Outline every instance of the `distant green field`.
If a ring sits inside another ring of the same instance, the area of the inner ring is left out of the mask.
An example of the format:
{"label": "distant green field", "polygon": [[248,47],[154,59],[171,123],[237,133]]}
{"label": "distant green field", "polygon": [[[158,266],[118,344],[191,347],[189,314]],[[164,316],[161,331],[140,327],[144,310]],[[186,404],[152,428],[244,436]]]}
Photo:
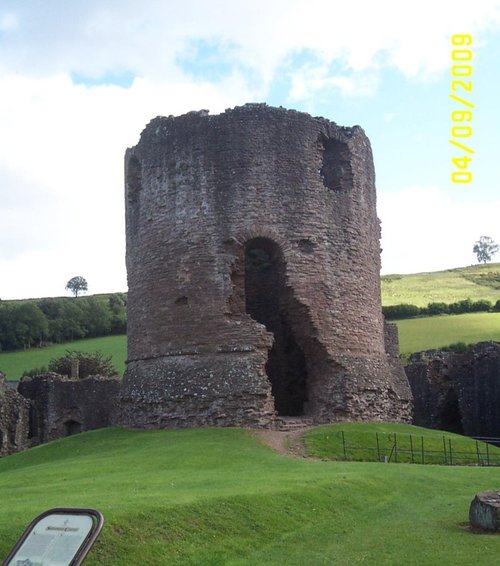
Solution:
{"label": "distant green field", "polygon": [[498,468],[322,461],[281,456],[262,444],[251,432],[237,429],[127,430],[113,428],[83,433],[0,459],[0,557],[5,557],[27,524],[38,514],[52,507],[93,507],[102,511],[106,523],[85,564],[89,566],[129,566],[133,565],[170,566],[348,566],[355,565],[462,566],[499,563],[499,536],[472,534],[467,527],[469,504],[477,492],[498,487]]}
{"label": "distant green field", "polygon": [[500,313],[473,313],[457,315],[447,315],[409,319],[395,321],[399,329],[400,351],[404,354],[438,348],[459,342],[470,344],[488,340],[500,341]]}
{"label": "distant green field", "polygon": [[113,364],[117,369],[120,375],[124,373],[126,356],[126,336],[122,335],[118,336],[112,336],[75,341],[70,343],[55,345],[43,348],[34,348],[24,351],[8,352],[0,353],[0,371],[6,374],[8,380],[15,380],[20,378],[25,370],[47,366],[50,360],[64,355],[65,351],[69,349],[90,352],[101,351],[105,357],[112,356],[112,360]]}
{"label": "distant green field", "polygon": [[480,265],[438,272],[422,273],[407,275],[386,275],[381,277],[382,302],[384,306],[406,303],[422,307],[432,302],[452,303],[469,298],[474,301],[482,299],[489,300],[494,304],[500,297],[500,263]]}

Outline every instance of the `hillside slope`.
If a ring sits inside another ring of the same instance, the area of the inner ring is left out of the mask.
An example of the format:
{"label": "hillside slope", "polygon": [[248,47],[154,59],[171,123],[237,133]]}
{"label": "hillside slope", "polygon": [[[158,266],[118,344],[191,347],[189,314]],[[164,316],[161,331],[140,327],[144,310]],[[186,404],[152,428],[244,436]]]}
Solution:
{"label": "hillside slope", "polygon": [[422,307],[431,302],[453,303],[465,299],[478,300],[482,299],[489,300],[493,303],[500,299],[500,263],[479,265],[437,272],[421,273],[405,275],[385,275],[381,277],[382,301],[383,306],[405,303],[413,304]]}

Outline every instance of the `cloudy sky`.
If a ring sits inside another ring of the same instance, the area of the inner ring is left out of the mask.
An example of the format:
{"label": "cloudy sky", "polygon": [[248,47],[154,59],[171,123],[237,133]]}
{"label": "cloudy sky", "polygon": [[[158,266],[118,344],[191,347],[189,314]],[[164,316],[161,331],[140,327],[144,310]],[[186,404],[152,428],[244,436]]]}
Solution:
{"label": "cloudy sky", "polygon": [[[361,125],[372,142],[377,176],[378,210],[382,223],[383,273],[402,273],[437,270],[475,263],[472,246],[482,234],[500,241],[498,177],[500,122],[500,0],[422,0],[410,3],[396,0],[230,0],[0,0],[0,299],[65,295],[65,284],[75,274],[87,278],[90,293],[126,291],[123,185],[123,157],[125,148],[136,144],[143,128],[153,117],[209,108],[213,114],[246,102],[265,102],[324,116],[344,126]],[[470,93],[455,85],[469,106],[451,99],[451,35],[471,34],[473,55]],[[471,183],[451,183],[452,159],[465,153],[448,142],[452,137],[474,151],[468,166],[473,175]],[[452,125],[471,125],[472,137],[460,139],[451,135]],[[471,109],[472,122],[452,123],[452,111]]]}

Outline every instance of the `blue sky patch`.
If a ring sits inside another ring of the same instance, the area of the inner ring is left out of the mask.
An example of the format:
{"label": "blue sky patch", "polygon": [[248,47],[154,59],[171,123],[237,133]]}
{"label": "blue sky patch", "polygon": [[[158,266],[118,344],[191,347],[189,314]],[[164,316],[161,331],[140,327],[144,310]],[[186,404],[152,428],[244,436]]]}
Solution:
{"label": "blue sky patch", "polygon": [[96,76],[91,76],[80,73],[71,73],[72,82],[76,85],[82,85],[91,87],[100,86],[111,86],[109,85],[118,86],[124,88],[130,88],[132,85],[136,75],[130,71],[124,71],[122,72],[108,72],[104,74]]}
{"label": "blue sky patch", "polygon": [[176,58],[176,64],[187,74],[193,78],[200,80],[211,81],[220,79],[231,75],[233,69],[237,66],[235,55],[238,49],[235,44],[214,40],[198,39],[190,42],[186,52]]}

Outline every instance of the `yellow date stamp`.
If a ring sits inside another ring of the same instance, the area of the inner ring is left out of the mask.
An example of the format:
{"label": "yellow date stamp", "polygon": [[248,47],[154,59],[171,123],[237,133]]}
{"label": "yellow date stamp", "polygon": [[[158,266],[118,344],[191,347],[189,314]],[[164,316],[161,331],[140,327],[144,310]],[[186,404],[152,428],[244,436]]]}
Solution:
{"label": "yellow date stamp", "polygon": [[451,179],[453,183],[472,183],[473,175],[469,167],[475,153],[471,146],[473,131],[472,125],[474,104],[468,99],[473,91],[473,67],[472,63],[473,57],[472,43],[474,38],[469,34],[454,34],[451,38],[451,92],[449,96],[456,104],[451,112],[451,138],[448,143],[459,150],[451,159],[452,168]]}

